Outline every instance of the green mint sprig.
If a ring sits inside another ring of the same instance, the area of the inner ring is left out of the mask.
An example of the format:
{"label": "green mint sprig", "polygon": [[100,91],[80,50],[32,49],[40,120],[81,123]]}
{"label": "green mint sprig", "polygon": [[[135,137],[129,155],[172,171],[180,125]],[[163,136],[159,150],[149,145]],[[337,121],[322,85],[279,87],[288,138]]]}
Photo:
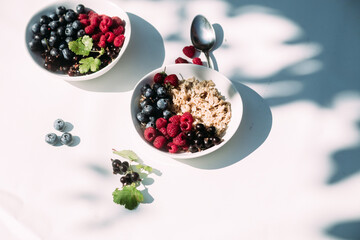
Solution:
{"label": "green mint sprig", "polygon": [[[139,158],[136,153],[130,150],[123,150],[121,151],[113,150],[113,153],[117,155],[130,161],[128,170],[124,174],[130,174],[135,172],[139,174],[140,180],[127,185],[123,185],[121,189],[117,188],[112,192],[114,203],[122,205],[127,209],[132,210],[136,208],[140,203],[144,202],[144,196],[141,191],[137,189],[140,185],[140,182],[142,185],[142,180],[146,177],[153,172],[153,168],[150,167],[141,163]],[[143,184],[144,188],[146,186]]]}

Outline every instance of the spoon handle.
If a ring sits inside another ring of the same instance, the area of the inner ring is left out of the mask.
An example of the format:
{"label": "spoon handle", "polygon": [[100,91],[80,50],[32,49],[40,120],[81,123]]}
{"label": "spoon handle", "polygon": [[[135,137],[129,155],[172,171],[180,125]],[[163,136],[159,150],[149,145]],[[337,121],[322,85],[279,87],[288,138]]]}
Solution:
{"label": "spoon handle", "polygon": [[209,52],[208,51],[204,51],[204,53],[206,57],[209,69],[210,68],[212,68],[212,65],[210,61]]}

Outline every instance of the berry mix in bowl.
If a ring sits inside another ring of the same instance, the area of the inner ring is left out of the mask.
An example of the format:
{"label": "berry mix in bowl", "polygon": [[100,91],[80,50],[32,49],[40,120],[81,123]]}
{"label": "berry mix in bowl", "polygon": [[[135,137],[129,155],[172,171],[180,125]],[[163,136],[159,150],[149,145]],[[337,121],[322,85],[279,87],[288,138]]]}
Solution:
{"label": "berry mix in bowl", "polygon": [[199,157],[215,151],[225,144],[235,133],[241,121],[243,107],[240,95],[229,80],[224,76],[215,70],[198,65],[182,64],[173,64],[151,72],[142,78],[135,87],[131,100],[131,114],[136,133],[146,145],[170,157],[182,159]]}
{"label": "berry mix in bowl", "polygon": [[25,38],[28,51],[33,60],[44,70],[69,81],[76,81],[87,80],[98,77],[112,68],[118,61],[123,54],[128,45],[131,33],[130,21],[127,14],[118,6],[109,0],[101,1],[88,0],[80,2],[71,1],[64,2],[58,1],[44,8],[32,17],[26,28]]}

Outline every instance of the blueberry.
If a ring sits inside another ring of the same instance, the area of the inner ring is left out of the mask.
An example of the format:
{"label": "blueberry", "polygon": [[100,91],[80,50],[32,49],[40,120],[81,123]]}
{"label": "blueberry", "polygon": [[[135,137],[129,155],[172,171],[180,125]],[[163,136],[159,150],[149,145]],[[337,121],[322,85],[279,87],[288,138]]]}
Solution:
{"label": "blueberry", "polygon": [[61,18],[60,16],[58,20],[61,26],[65,26],[67,23],[64,16],[61,16]]}
{"label": "blueberry", "polygon": [[60,138],[61,143],[65,145],[71,145],[73,141],[72,135],[69,133],[65,132],[65,134],[64,132]]}
{"label": "blueberry", "polygon": [[67,11],[65,15],[65,19],[67,22],[71,22],[75,20],[77,18],[77,14],[71,9],[67,10]]}
{"label": "blueberry", "polygon": [[61,27],[58,27],[56,31],[58,36],[63,37],[65,37],[65,28],[63,26],[59,26]]}
{"label": "blueberry", "polygon": [[60,53],[58,49],[56,48],[52,48],[50,51],[50,55],[54,57],[59,57],[60,55]]}
{"label": "blueberry", "polygon": [[48,43],[49,43],[49,46],[54,47],[55,46],[56,47],[57,46],[59,42],[59,38],[56,36],[50,36]]}
{"label": "blueberry", "polygon": [[52,21],[47,25],[53,30],[57,29],[60,25],[60,22],[58,21]]}
{"label": "blueberry", "polygon": [[84,5],[80,4],[76,6],[76,12],[80,14],[81,13],[85,13],[85,9]]}
{"label": "blueberry", "polygon": [[73,52],[71,51],[67,48],[66,48],[62,50],[62,54],[64,58],[64,59],[69,60],[71,60],[73,56]]}
{"label": "blueberry", "polygon": [[72,28],[76,30],[80,30],[82,27],[82,25],[80,21],[79,20],[75,20],[72,24]]}
{"label": "blueberry", "polygon": [[151,127],[155,128],[155,122],[150,121],[146,124],[146,128]]}
{"label": "blueberry", "polygon": [[167,93],[166,88],[162,86],[160,86],[156,91],[158,96],[161,97],[166,97]]}
{"label": "blueberry", "polygon": [[72,27],[66,27],[65,31],[65,35],[69,37],[74,36],[76,32],[75,31]]}
{"label": "blueberry", "polygon": [[47,16],[46,15],[42,15],[40,18],[39,22],[42,26],[44,24],[48,24],[49,23],[51,19]]}
{"label": "blueberry", "polygon": [[50,36],[57,36],[57,33],[55,31],[51,31],[50,34]]}
{"label": "blueberry", "polygon": [[62,119],[58,119],[56,120],[55,120],[54,124],[54,128],[59,131],[63,131],[65,128],[65,123]]}
{"label": "blueberry", "polygon": [[154,97],[154,92],[151,88],[147,88],[145,91],[144,96],[148,98],[152,97],[153,95]]}
{"label": "blueberry", "polygon": [[34,35],[33,39],[37,41],[41,41],[41,36],[39,35]]}
{"label": "blueberry", "polygon": [[65,14],[66,10],[67,9],[63,6],[60,6],[56,8],[56,13],[57,15],[61,15]]}
{"label": "blueberry", "polygon": [[55,13],[57,12],[53,12],[49,14],[49,18],[53,20],[58,20],[59,18],[57,14]]}
{"label": "blueberry", "polygon": [[40,40],[32,39],[28,44],[28,45],[32,51],[37,51],[42,49],[42,46]]}
{"label": "blueberry", "polygon": [[40,31],[40,25],[41,27],[40,23],[36,23],[32,25],[31,29],[34,34],[38,34]]}
{"label": "blueberry", "polygon": [[50,133],[45,136],[45,140],[48,144],[55,145],[57,143],[58,139],[57,135],[54,133]]}
{"label": "blueberry", "polygon": [[149,115],[147,116],[153,115],[154,111],[154,107],[151,105],[148,105],[144,106],[144,107],[142,111],[145,115]]}
{"label": "blueberry", "polygon": [[144,99],[144,100],[140,102],[140,107],[143,108],[147,105],[153,104],[151,103],[153,102],[149,99],[148,98]]}
{"label": "blueberry", "polygon": [[40,34],[43,36],[48,36],[50,32],[50,29],[47,24],[42,24],[40,28]]}
{"label": "blueberry", "polygon": [[142,86],[141,91],[142,94],[145,94],[145,91],[149,88],[151,88],[149,84],[144,84],[146,85]]}
{"label": "blueberry", "polygon": [[85,35],[86,33],[84,29],[80,29],[77,33],[78,34],[76,34],[78,38],[79,38]]}
{"label": "blueberry", "polygon": [[63,43],[62,41],[59,45],[59,50],[61,50],[61,51],[69,46],[68,45],[67,43],[63,41]]}
{"label": "blueberry", "polygon": [[140,113],[137,113],[136,118],[137,116],[138,121],[140,121],[142,123],[146,123],[148,121],[148,117],[142,112],[138,112]]}
{"label": "blueberry", "polygon": [[161,110],[165,110],[168,106],[168,100],[163,98],[162,98],[158,100],[157,103],[157,107]]}
{"label": "blueberry", "polygon": [[43,47],[43,48],[47,49],[48,47],[48,42],[47,38],[43,38],[42,40],[41,38],[41,43]]}
{"label": "blueberry", "polygon": [[163,116],[165,119],[169,119],[172,115],[172,113],[168,110],[164,110],[163,112]]}
{"label": "blueberry", "polygon": [[156,120],[156,117],[154,116],[149,116],[149,122],[154,122],[155,124]]}
{"label": "blueberry", "polygon": [[65,40],[66,43],[68,43],[74,40],[72,37],[66,37]]}

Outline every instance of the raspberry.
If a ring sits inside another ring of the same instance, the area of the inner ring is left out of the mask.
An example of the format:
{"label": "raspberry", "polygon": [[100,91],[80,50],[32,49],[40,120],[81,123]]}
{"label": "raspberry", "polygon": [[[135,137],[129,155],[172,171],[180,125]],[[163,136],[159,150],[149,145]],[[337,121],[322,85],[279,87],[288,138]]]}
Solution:
{"label": "raspberry", "polygon": [[171,137],[175,137],[180,131],[180,130],[179,126],[172,123],[169,123],[166,128],[167,130],[167,134]]}
{"label": "raspberry", "polygon": [[170,122],[176,125],[180,125],[180,121],[181,115],[175,115],[169,118],[169,122]]}
{"label": "raspberry", "polygon": [[185,122],[189,122],[190,124],[190,126],[193,122],[193,118],[190,112],[186,112],[181,116],[180,121],[181,123]]}
{"label": "raspberry", "polygon": [[113,45],[116,47],[122,47],[123,43],[124,43],[125,37],[124,35],[118,35],[120,36],[116,36],[114,40]]}
{"label": "raspberry", "polygon": [[124,32],[124,27],[120,25],[121,26],[115,27],[117,28],[112,28],[113,33],[117,36],[123,34]]}
{"label": "raspberry", "polygon": [[144,133],[144,137],[147,141],[151,142],[155,139],[156,135],[156,131],[155,128],[151,127],[149,127],[145,129]]}
{"label": "raspberry", "polygon": [[179,57],[175,60],[175,62],[176,64],[181,63],[189,63],[186,59]]}
{"label": "raspberry", "polygon": [[166,138],[163,136],[157,136],[154,140],[153,144],[155,148],[159,149],[163,147],[166,142]]}
{"label": "raspberry", "polygon": [[181,122],[180,127],[181,130],[184,131],[190,131],[192,127],[192,124],[190,122],[186,121],[185,122]]}
{"label": "raspberry", "polygon": [[167,139],[170,139],[170,137],[167,132],[166,127],[165,127],[158,129],[161,134]]}
{"label": "raspberry", "polygon": [[199,65],[203,65],[201,59],[197,57],[198,58],[194,58],[192,61],[194,64]]}
{"label": "raspberry", "polygon": [[96,27],[92,25],[88,25],[90,26],[85,27],[85,33],[88,34],[92,34],[94,32],[95,28]]}
{"label": "raspberry", "polygon": [[170,84],[175,87],[179,86],[178,85],[178,78],[175,74],[172,74],[168,75],[166,78],[165,76],[164,83],[165,84]]}
{"label": "raspberry", "polygon": [[101,35],[100,40],[99,38],[98,46],[102,48],[105,48],[106,46],[106,39],[105,35]]}
{"label": "raspberry", "polygon": [[113,24],[116,26],[124,25],[123,24],[123,22],[119,17],[115,16],[116,17],[112,17]]}
{"label": "raspberry", "polygon": [[191,46],[187,46],[183,48],[183,52],[187,57],[192,58],[193,58],[195,54],[195,50],[196,51],[194,46],[190,45]]}
{"label": "raspberry", "polygon": [[90,25],[90,21],[87,19],[82,19],[80,20],[79,20],[83,27],[85,27]]}
{"label": "raspberry", "polygon": [[91,36],[94,41],[99,41],[100,37],[104,34],[101,32],[97,32],[99,33],[95,33]]}
{"label": "raspberry", "polygon": [[105,37],[107,42],[112,43],[115,37],[115,36],[112,32],[108,31],[110,32],[105,33]]}
{"label": "raspberry", "polygon": [[179,149],[177,145],[172,142],[170,142],[167,144],[167,148],[170,153],[174,153],[178,152]]}
{"label": "raspberry", "polygon": [[90,17],[90,24],[96,27],[98,27],[100,23],[100,19],[98,15],[97,14]]}
{"label": "raspberry", "polygon": [[99,25],[100,30],[104,33],[108,32],[110,27],[111,27],[112,23],[112,19],[110,17],[106,16],[102,16],[102,19]]}
{"label": "raspberry", "polygon": [[168,76],[163,72],[159,72],[161,73],[156,73],[154,76],[153,81],[156,83],[161,83],[163,82],[165,77]]}
{"label": "raspberry", "polygon": [[93,16],[94,15],[99,15],[93,11],[89,11],[88,14],[89,18]]}
{"label": "raspberry", "polygon": [[158,118],[156,121],[156,128],[159,129],[163,128],[167,126],[167,120],[164,118]]}
{"label": "raspberry", "polygon": [[173,143],[177,145],[178,146],[185,146],[187,144],[186,137],[185,133],[184,132],[180,132],[174,139],[173,137]]}
{"label": "raspberry", "polygon": [[79,14],[78,16],[78,20],[88,19],[88,15],[86,14]]}

